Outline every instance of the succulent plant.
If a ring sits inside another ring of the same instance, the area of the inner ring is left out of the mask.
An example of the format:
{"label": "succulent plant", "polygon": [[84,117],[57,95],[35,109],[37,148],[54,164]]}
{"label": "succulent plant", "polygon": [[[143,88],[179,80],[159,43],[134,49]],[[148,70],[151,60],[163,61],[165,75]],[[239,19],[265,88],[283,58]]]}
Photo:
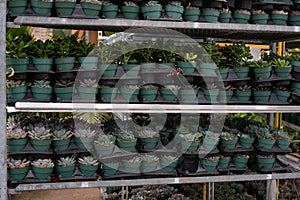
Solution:
{"label": "succulent plant", "polygon": [[18,159],[8,158],[7,163],[7,167],[10,168],[24,168],[28,166],[29,166],[30,163],[31,162],[26,159]]}
{"label": "succulent plant", "polygon": [[177,161],[178,157],[170,155],[162,155],[160,159],[161,160],[163,160],[171,162]]}
{"label": "succulent plant", "polygon": [[200,159],[214,162],[218,162],[220,158],[219,156],[207,156],[209,157],[202,158]]}
{"label": "succulent plant", "polygon": [[187,141],[199,141],[203,135],[201,132],[197,132],[195,133],[183,134],[179,134],[180,138],[181,138]]}
{"label": "succulent plant", "polygon": [[54,167],[54,164],[52,160],[50,159],[38,159],[36,160],[31,162],[31,165],[39,168],[50,168]]}
{"label": "succulent plant", "polygon": [[162,88],[164,89],[171,90],[179,90],[180,88],[180,86],[176,85],[166,85]]}
{"label": "succulent plant", "polygon": [[242,85],[244,86],[239,86],[237,89],[237,90],[242,91],[247,91],[251,90],[251,86],[249,85]]}
{"label": "succulent plant", "polygon": [[254,15],[262,14],[266,14],[267,13],[263,10],[253,10],[252,13]]}
{"label": "succulent plant", "polygon": [[139,6],[135,3],[130,1],[125,1],[124,4],[126,6],[137,7]]}
{"label": "succulent plant", "polygon": [[137,140],[133,134],[133,133],[126,131],[128,132],[122,131],[119,133],[118,132],[117,139],[117,140],[122,141],[129,141],[127,142],[135,141]]}
{"label": "succulent plant", "polygon": [[159,161],[159,157],[158,157],[155,155],[146,154],[142,156],[142,161],[145,162],[155,162]]}
{"label": "succulent plant", "polygon": [[246,10],[239,9],[241,10],[235,10],[234,13],[237,13],[250,15],[251,14],[250,11]]}
{"label": "succulent plant", "polygon": [[56,129],[53,132],[53,140],[65,140],[69,138],[73,135],[72,131],[71,131],[66,128],[60,127]]}
{"label": "succulent plant", "polygon": [[221,139],[228,140],[232,140],[237,139],[237,135],[231,132],[222,132],[220,136]]}
{"label": "succulent plant", "polygon": [[87,79],[79,80],[79,86],[81,87],[92,88],[90,87],[94,88],[97,88],[98,84],[96,79],[86,78]]}
{"label": "succulent plant", "polygon": [[74,136],[76,137],[85,138],[89,138],[95,136],[96,132],[95,130],[91,130],[90,124],[89,126],[87,123],[83,122],[78,122],[77,124],[76,122],[76,127],[74,131]]}
{"label": "succulent plant", "polygon": [[288,60],[279,58],[275,58],[277,59],[272,60],[271,64],[273,67],[284,68],[291,68],[290,62]]}
{"label": "succulent plant", "polygon": [[280,129],[276,129],[277,134],[277,138],[280,139],[287,140],[291,140],[291,139],[288,132],[286,132]]}
{"label": "succulent plant", "polygon": [[71,157],[67,156],[68,157],[60,157],[58,161],[57,162],[58,166],[66,167],[69,166],[73,166],[76,162],[75,157],[76,157],[74,153]]}
{"label": "succulent plant", "polygon": [[134,163],[141,163],[142,161],[142,157],[140,156],[136,156],[132,157],[132,158],[127,160],[123,160],[123,162]]}
{"label": "succulent plant", "polygon": [[126,88],[135,90],[139,89],[139,86],[135,85],[123,85],[122,88]]}
{"label": "succulent plant", "polygon": [[95,157],[89,156],[85,156],[80,158],[79,157],[78,163],[85,165],[91,166],[95,166],[99,165],[99,161],[94,158]]}
{"label": "succulent plant", "polygon": [[63,79],[61,80],[56,80],[55,83],[54,87],[60,88],[71,87],[74,85],[74,81],[73,80],[65,79],[65,80]]}
{"label": "succulent plant", "polygon": [[236,154],[235,156],[239,158],[249,158],[249,155],[245,154]]}
{"label": "succulent plant", "polygon": [[109,1],[102,1],[102,5],[107,6],[113,5],[114,4]]}
{"label": "succulent plant", "polygon": [[161,5],[157,2],[159,1],[150,1],[146,3],[145,6],[150,6]]}
{"label": "succulent plant", "polygon": [[115,137],[111,135],[101,134],[95,139],[94,144],[96,145],[107,146],[111,146],[109,145],[114,144],[115,140]]}
{"label": "succulent plant", "polygon": [[181,7],[181,2],[179,1],[172,1],[168,3],[171,5]]}
{"label": "succulent plant", "polygon": [[228,8],[222,8],[220,11],[220,13],[231,13],[231,10]]}
{"label": "succulent plant", "polygon": [[149,125],[151,121],[151,118],[148,116],[142,115],[138,115],[136,116],[132,116],[132,118],[133,122],[134,122],[138,125],[142,127]]}
{"label": "succulent plant", "polygon": [[288,12],[286,12],[283,10],[272,10],[272,14],[277,14],[288,15]]}
{"label": "succulent plant", "polygon": [[155,85],[151,84],[147,84],[149,85],[144,85],[139,88],[146,90],[144,89],[159,89],[159,87]]}
{"label": "succulent plant", "polygon": [[152,128],[145,127],[147,128],[144,128],[140,131],[138,135],[141,137],[150,138],[151,138],[159,137],[159,132],[151,129]]}
{"label": "succulent plant", "polygon": [[37,123],[39,124],[29,125],[28,130],[28,134],[31,139],[38,140],[47,140],[51,139],[51,138],[53,134],[49,128],[45,125],[41,123]]}
{"label": "succulent plant", "polygon": [[25,81],[17,80],[8,80],[10,81],[6,81],[6,88],[14,88],[18,87],[27,86],[27,83]]}
{"label": "succulent plant", "polygon": [[50,81],[44,80],[35,80],[32,86],[32,87],[43,88],[51,88]]}
{"label": "succulent plant", "polygon": [[76,2],[76,0],[55,0],[58,2]]}
{"label": "succulent plant", "polygon": [[7,138],[8,139],[19,139],[27,137],[28,134],[26,130],[26,127],[22,127],[20,123],[17,118],[13,116],[9,116],[7,120],[6,130]]}

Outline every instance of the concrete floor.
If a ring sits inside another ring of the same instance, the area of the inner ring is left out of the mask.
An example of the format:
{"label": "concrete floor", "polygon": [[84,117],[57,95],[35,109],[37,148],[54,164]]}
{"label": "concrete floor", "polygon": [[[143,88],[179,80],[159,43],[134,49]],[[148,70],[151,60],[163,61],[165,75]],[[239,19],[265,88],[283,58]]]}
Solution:
{"label": "concrete floor", "polygon": [[103,200],[103,198],[102,194],[98,188],[88,188],[86,189],[74,189],[54,190],[34,191],[22,192],[21,194],[13,195],[10,196],[10,200]]}

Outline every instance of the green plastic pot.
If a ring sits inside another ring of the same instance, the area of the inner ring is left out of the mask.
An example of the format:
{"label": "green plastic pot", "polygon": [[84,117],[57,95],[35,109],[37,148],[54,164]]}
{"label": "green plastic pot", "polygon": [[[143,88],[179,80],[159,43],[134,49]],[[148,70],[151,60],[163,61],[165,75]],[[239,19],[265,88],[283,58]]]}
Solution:
{"label": "green plastic pot", "polygon": [[137,143],[136,139],[135,141],[127,141],[117,140],[117,144],[120,149],[124,151],[131,152],[133,152],[135,149],[136,143]]}
{"label": "green plastic pot", "polygon": [[66,87],[64,88],[54,88],[54,92],[56,96],[57,97],[61,99],[62,100],[71,100],[73,95],[74,88],[72,87]]}
{"label": "green plastic pot", "polygon": [[60,71],[71,70],[74,68],[75,61],[75,57],[66,57],[64,58],[55,58],[55,61],[56,69]]}
{"label": "green plastic pot", "polygon": [[175,65],[175,63],[171,62],[167,63],[160,63],[158,64],[158,68],[163,69],[172,69]]}
{"label": "green plastic pot", "polygon": [[38,100],[44,100],[48,98],[50,98],[50,97],[52,93],[52,88],[43,88],[35,87],[31,87],[31,92],[33,97]]}
{"label": "green plastic pot", "polygon": [[97,166],[90,166],[79,163],[78,162],[78,166],[80,171],[83,175],[87,177],[91,177],[91,176],[95,175],[96,172],[98,168],[98,164]]}
{"label": "green plastic pot", "polygon": [[155,147],[156,147],[158,143],[160,138],[159,137],[151,138],[138,137],[137,140],[138,144],[139,144],[145,149],[155,149]]}
{"label": "green plastic pot", "polygon": [[122,66],[127,76],[138,76],[140,69],[140,65],[138,64],[123,64]]}
{"label": "green plastic pot", "polygon": [[275,162],[275,158],[270,158],[256,157],[256,161],[258,166],[258,168],[263,169],[269,169],[273,168],[274,162]]}
{"label": "green plastic pot", "polygon": [[235,92],[235,96],[240,100],[238,101],[244,102],[248,102],[250,99],[252,92],[251,90],[245,91],[236,90]]}
{"label": "green plastic pot", "polygon": [[278,138],[280,139],[277,139],[276,143],[277,145],[280,149],[285,150],[289,149],[289,146],[291,142],[288,140],[282,139]]}
{"label": "green plastic pot", "polygon": [[147,172],[152,172],[156,171],[159,163],[159,161],[150,162],[142,161],[141,166],[142,172],[144,172],[149,173]]}
{"label": "green plastic pot", "polygon": [[213,89],[215,90],[203,90],[203,92],[204,96],[207,101],[211,101],[213,102],[217,101],[218,96],[219,94],[219,90],[217,89]]}
{"label": "green plastic pot", "polygon": [[229,67],[221,67],[223,68],[219,68],[218,70],[222,79],[224,80],[227,79],[229,72]]}
{"label": "green plastic pot", "polygon": [[13,178],[13,179],[18,181],[23,180],[24,180],[27,175],[29,168],[27,165],[25,168],[8,168],[8,172],[9,176]]}
{"label": "green plastic pot", "polygon": [[275,143],[276,143],[276,139],[267,139],[260,137],[258,137],[257,140],[257,146],[261,148],[270,149],[272,149]]}
{"label": "green plastic pot", "polygon": [[50,148],[50,144],[51,146],[52,141],[51,139],[47,140],[39,140],[31,139],[30,137],[30,143],[34,150],[39,151],[48,151]]}
{"label": "green plastic pot", "polygon": [[289,25],[295,26],[299,26],[300,24],[300,16],[289,16],[288,21]]}
{"label": "green plastic pot", "polygon": [[235,23],[244,24],[248,24],[248,22],[250,18],[251,15],[242,13],[233,13],[232,15],[235,21]]}
{"label": "green plastic pot", "polygon": [[231,15],[231,13],[223,13],[221,12],[219,16],[219,22],[224,23],[230,23]]}
{"label": "green plastic pot", "polygon": [[193,141],[181,140],[181,148],[183,151],[187,151],[193,153],[197,152],[198,149],[200,144],[199,141]]}
{"label": "green plastic pot", "polygon": [[80,57],[79,56],[78,61],[80,65],[83,69],[97,69],[98,65],[98,57]]}
{"label": "green plastic pot", "polygon": [[114,100],[116,96],[117,92],[117,88],[113,87],[111,88],[99,88],[99,94],[100,98],[103,98],[105,100]]}
{"label": "green plastic pot", "polygon": [[196,99],[198,91],[194,89],[180,89],[179,92],[179,97],[180,101],[196,101]]}
{"label": "green plastic pot", "polygon": [[270,66],[262,68],[253,68],[253,71],[255,79],[269,79],[271,75],[272,67]]}
{"label": "green plastic pot", "polygon": [[140,95],[141,99],[142,99],[149,101],[154,101],[156,98],[158,90],[156,89],[140,89]]}
{"label": "green plastic pot", "polygon": [[226,140],[221,138],[220,143],[222,149],[226,149],[231,150],[235,149],[238,139]]}
{"label": "green plastic pot", "polygon": [[118,5],[103,5],[102,8],[101,12],[105,18],[115,18],[117,16],[118,10]]}
{"label": "green plastic pot", "polygon": [[21,138],[19,139],[9,139],[7,140],[8,150],[10,152],[19,152],[24,150],[28,142],[28,138]]}
{"label": "green plastic pot", "polygon": [[236,167],[237,168],[241,168],[239,169],[245,168],[247,163],[249,159],[249,158],[238,156],[240,155],[234,155],[232,159],[234,164]]}
{"label": "green plastic pot", "polygon": [[174,171],[177,165],[177,161],[171,162],[167,160],[164,160],[160,159],[160,165],[163,169],[164,171],[169,172],[169,173]]}
{"label": "green plastic pot", "polygon": [[101,4],[97,4],[89,2],[80,2],[81,8],[82,6],[83,11],[86,16],[99,16],[99,14],[101,10],[102,6]]}
{"label": "green plastic pot", "polygon": [[225,97],[226,101],[231,101],[233,96],[233,91],[225,91],[225,95],[226,99]]}
{"label": "green plastic pot", "polygon": [[122,12],[124,17],[128,19],[138,19],[139,11],[140,13],[140,8],[136,6],[121,6],[121,12]]}
{"label": "green plastic pot", "polygon": [[261,24],[266,25],[268,23],[269,15],[267,14],[254,14],[256,15],[252,15],[251,18],[252,22],[255,24]]}
{"label": "green plastic pot", "polygon": [[179,19],[181,18],[184,11],[184,8],[181,6],[176,6],[168,4],[169,5],[165,5],[164,8],[165,11],[168,16],[169,17],[175,19]]}
{"label": "green plastic pot", "polygon": [[28,1],[26,0],[11,0],[7,1],[7,7],[9,11],[13,14],[20,15],[18,14],[23,14],[25,11],[26,10]]}
{"label": "green plastic pot", "polygon": [[33,57],[32,62],[35,68],[39,71],[50,71],[52,68],[53,63],[53,59],[51,58],[34,58]]}
{"label": "green plastic pot", "polygon": [[215,71],[217,69],[217,65],[214,63],[200,63],[199,69],[202,74],[207,75],[214,75],[216,74]]}
{"label": "green plastic pot", "polygon": [[143,15],[143,18],[146,19],[150,18],[151,19],[156,19],[161,17],[162,7],[161,5],[154,5],[152,6],[145,6],[141,7],[141,11]]}
{"label": "green plastic pot", "polygon": [[289,91],[285,91],[275,90],[275,92],[277,99],[281,102],[287,102],[289,97],[290,97],[290,92]]}
{"label": "green plastic pot", "polygon": [[96,96],[96,95],[98,92],[98,88],[89,88],[81,87],[77,87],[78,94],[81,99],[84,100],[95,100]]}
{"label": "green plastic pot", "polygon": [[230,163],[231,159],[230,157],[223,157],[221,158],[220,159],[218,165],[219,168],[224,169],[228,168]]}
{"label": "green plastic pot", "polygon": [[209,22],[218,22],[219,14],[220,16],[220,11],[216,10],[204,10],[206,9],[202,10],[202,14],[206,21]]}
{"label": "green plastic pot", "polygon": [[270,14],[270,17],[275,25],[286,25],[286,22],[288,18],[288,15],[280,14]]}
{"label": "green plastic pot", "polygon": [[62,176],[64,178],[72,177],[73,174],[75,170],[75,165],[71,165],[73,166],[64,166],[66,167],[60,166],[55,166],[55,169],[58,175]]}
{"label": "green plastic pot", "polygon": [[29,63],[29,59],[27,58],[10,58],[8,59],[7,60],[7,66],[11,67],[15,70],[13,71],[26,71],[28,69]]}
{"label": "green plastic pot", "polygon": [[108,156],[112,155],[115,149],[115,144],[105,145],[98,145],[94,144],[94,147],[96,151],[97,155],[101,157],[102,156]]}
{"label": "green plastic pot", "polygon": [[206,171],[211,172],[215,170],[217,166],[219,161],[213,161],[205,159],[200,159],[200,161],[202,168],[204,168]]}
{"label": "green plastic pot", "polygon": [[116,73],[118,65],[116,64],[98,64],[98,66],[103,77],[114,77]]}
{"label": "green plastic pot", "polygon": [[123,167],[125,172],[130,173],[139,173],[140,171],[141,162],[136,163],[132,163],[126,162],[125,159],[122,163]]}
{"label": "green plastic pot", "polygon": [[59,15],[64,16],[72,15],[76,5],[76,2],[59,1],[55,1],[55,7],[56,13],[59,17]]}
{"label": "green plastic pot", "polygon": [[297,61],[292,60],[291,59],[290,64],[295,67],[300,67],[300,61]]}
{"label": "green plastic pot", "polygon": [[151,70],[156,68],[157,63],[141,63],[140,65],[141,69],[146,70]]}
{"label": "green plastic pot", "polygon": [[49,177],[51,174],[53,170],[53,167],[49,168],[41,168],[33,166],[32,167],[32,171],[34,175],[37,179],[41,180],[49,178]]}
{"label": "green plastic pot", "polygon": [[259,102],[257,101],[264,102],[268,102],[271,94],[271,91],[253,91],[253,97],[255,102]]}
{"label": "green plastic pot", "polygon": [[195,67],[192,63],[188,62],[178,61],[177,63],[178,67],[180,67],[183,71],[185,74],[191,74],[195,72]]}
{"label": "green plastic pot", "polygon": [[240,145],[244,148],[251,148],[255,140],[255,138],[249,138],[243,137],[239,137],[238,142],[239,140]]}
{"label": "green plastic pot", "polygon": [[133,100],[137,99],[137,98],[139,91],[138,89],[124,88],[119,88],[119,90],[121,94],[122,97],[126,100]]}
{"label": "green plastic pot", "polygon": [[292,70],[292,67],[287,68],[275,67],[274,70],[275,73],[278,77],[287,78],[290,74]]}
{"label": "green plastic pot", "polygon": [[201,14],[200,9],[194,9],[192,10],[185,10],[183,14],[183,19],[186,21],[197,21],[199,20],[200,12]]}
{"label": "green plastic pot", "polygon": [[67,138],[69,139],[61,140],[53,140],[53,147],[55,151],[64,151],[68,149],[70,145],[71,138]]}
{"label": "green plastic pot", "polygon": [[31,6],[33,10],[36,14],[45,16],[49,14],[51,14],[51,10],[53,6],[54,2],[37,0],[30,0]]}
{"label": "green plastic pot", "polygon": [[238,78],[244,78],[248,77],[249,71],[249,67],[233,67],[233,69],[235,73]]}
{"label": "green plastic pot", "polygon": [[292,82],[291,87],[292,90],[299,94],[300,94],[300,83],[298,82]]}
{"label": "green plastic pot", "polygon": [[205,150],[211,151],[215,149],[216,149],[217,146],[219,142],[219,138],[206,138],[206,137],[202,140],[202,144]]}
{"label": "green plastic pot", "polygon": [[178,90],[175,90],[163,89],[164,88],[160,89],[160,92],[162,96],[165,101],[174,101],[176,98],[178,94]]}
{"label": "green plastic pot", "polygon": [[106,175],[115,175],[118,171],[120,164],[119,162],[113,162],[115,163],[111,163],[103,164],[103,167],[102,172]]}
{"label": "green plastic pot", "polygon": [[93,147],[94,137],[88,138],[84,138],[74,137],[74,139],[76,146],[80,149],[85,150],[89,150]]}
{"label": "green plastic pot", "polygon": [[24,99],[25,95],[26,97],[27,91],[27,86],[21,86],[19,87],[11,88],[11,93],[12,99],[16,100],[20,100]]}

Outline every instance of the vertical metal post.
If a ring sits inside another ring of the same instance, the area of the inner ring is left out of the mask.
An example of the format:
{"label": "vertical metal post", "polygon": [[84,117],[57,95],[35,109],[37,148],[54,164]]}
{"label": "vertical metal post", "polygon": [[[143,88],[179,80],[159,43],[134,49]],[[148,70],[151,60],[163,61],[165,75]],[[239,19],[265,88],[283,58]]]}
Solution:
{"label": "vertical metal post", "polygon": [[206,195],[207,197],[207,183],[203,183],[203,200],[206,200],[207,199]]}
{"label": "vertical metal post", "polygon": [[6,0],[0,0],[0,47],[1,45],[0,52],[0,96],[1,100],[0,107],[0,116],[2,116],[0,119],[0,156],[0,178],[1,176],[0,183],[0,200],[7,200],[8,196],[7,195],[7,165],[6,161],[7,157],[6,138]]}
{"label": "vertical metal post", "polygon": [[208,200],[211,200],[211,182],[209,182],[208,188],[209,186],[208,191]]}
{"label": "vertical metal post", "polygon": [[214,182],[212,182],[212,198],[210,199],[214,200]]}

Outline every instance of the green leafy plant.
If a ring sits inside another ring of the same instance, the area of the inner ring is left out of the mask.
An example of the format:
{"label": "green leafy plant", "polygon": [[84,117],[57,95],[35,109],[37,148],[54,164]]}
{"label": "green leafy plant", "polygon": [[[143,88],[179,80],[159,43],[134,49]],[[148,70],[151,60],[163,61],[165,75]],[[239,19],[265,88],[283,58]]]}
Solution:
{"label": "green leafy plant", "polygon": [[275,59],[271,62],[271,64],[273,67],[286,68],[291,68],[290,62],[287,60],[279,58]]}
{"label": "green leafy plant", "polygon": [[60,157],[58,161],[57,160],[57,165],[59,166],[66,167],[75,165],[76,161],[75,159],[76,155],[74,153],[71,157],[67,156],[68,157]]}
{"label": "green leafy plant", "polygon": [[226,59],[227,66],[238,67],[243,67],[247,66],[247,62],[254,57],[251,54],[250,48],[243,42],[239,43],[234,43],[231,45],[226,45],[222,48],[222,52]]}
{"label": "green leafy plant", "polygon": [[[90,42],[87,42],[83,39],[81,40],[74,46],[75,56],[78,57],[86,57],[94,50],[95,46],[96,45]],[[100,1],[96,1],[94,2],[98,2],[102,3]]]}
{"label": "green leafy plant", "polygon": [[16,35],[8,33],[6,37],[6,57],[9,58],[29,58],[33,49],[33,45],[34,39],[30,34],[22,33],[18,35]]}
{"label": "green leafy plant", "polygon": [[53,40],[55,49],[55,57],[57,58],[74,57],[76,56],[76,51],[74,51],[75,46],[79,43],[77,41],[78,39],[77,34],[74,34],[74,35],[62,37],[56,38]]}
{"label": "green leafy plant", "polygon": [[248,66],[250,67],[257,68],[265,68],[270,66],[270,65],[267,61],[261,60],[256,60],[258,61],[254,61],[248,62]]}
{"label": "green leafy plant", "polygon": [[55,58],[56,49],[55,48],[53,40],[48,39],[44,41],[40,40],[38,40],[34,41],[32,45],[33,45],[33,50],[30,55],[34,58]]}

